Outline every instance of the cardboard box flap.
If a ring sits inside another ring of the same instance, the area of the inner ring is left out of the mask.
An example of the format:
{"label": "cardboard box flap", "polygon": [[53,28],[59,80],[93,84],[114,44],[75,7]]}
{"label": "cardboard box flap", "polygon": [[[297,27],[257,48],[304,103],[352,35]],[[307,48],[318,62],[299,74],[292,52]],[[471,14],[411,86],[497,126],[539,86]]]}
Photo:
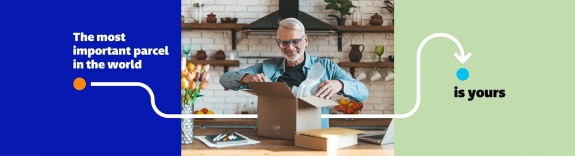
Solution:
{"label": "cardboard box flap", "polygon": [[361,133],[365,133],[363,131],[352,129],[336,127],[334,127],[330,128],[319,129],[303,131],[296,133],[299,134],[311,136],[323,138],[327,138],[331,136],[337,136],[356,135]]}
{"label": "cardboard box flap", "polygon": [[251,91],[256,93],[258,95],[256,96],[271,97],[277,97],[292,98],[296,98],[296,97],[291,91],[288,86],[285,82],[250,82],[246,84],[252,89]]}
{"label": "cardboard box flap", "polygon": [[305,97],[299,98],[302,100],[307,103],[311,105],[319,108],[322,107],[332,106],[336,106],[339,104],[333,101],[329,100],[328,100],[314,96],[308,96],[310,97]]}

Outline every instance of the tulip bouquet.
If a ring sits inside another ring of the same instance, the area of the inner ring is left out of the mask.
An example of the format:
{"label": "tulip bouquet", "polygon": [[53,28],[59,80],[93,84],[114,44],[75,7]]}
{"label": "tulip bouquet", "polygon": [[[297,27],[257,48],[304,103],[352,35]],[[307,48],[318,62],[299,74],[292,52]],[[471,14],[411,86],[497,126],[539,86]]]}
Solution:
{"label": "tulip bouquet", "polygon": [[182,104],[187,105],[195,103],[195,102],[200,96],[201,98],[200,91],[206,88],[209,82],[209,72],[210,66],[209,64],[205,65],[199,64],[195,65],[192,63],[188,63],[186,68],[181,71],[181,88]]}
{"label": "tulip bouquet", "polygon": [[[181,78],[181,101],[182,107],[181,114],[192,114],[194,109],[194,104],[199,97],[201,97],[200,92],[208,86],[209,80],[209,73],[210,65],[208,64],[205,65],[189,63],[186,65],[186,61],[185,57],[182,57]],[[193,130],[194,127],[192,118],[183,118],[181,126],[182,130],[181,139],[181,144],[192,144],[194,139]]]}

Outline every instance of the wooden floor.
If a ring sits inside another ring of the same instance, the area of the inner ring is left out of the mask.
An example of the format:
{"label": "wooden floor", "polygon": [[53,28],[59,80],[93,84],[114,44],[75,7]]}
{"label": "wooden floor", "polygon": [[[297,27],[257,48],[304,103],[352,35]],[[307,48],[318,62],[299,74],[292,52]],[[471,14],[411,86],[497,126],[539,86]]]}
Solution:
{"label": "wooden floor", "polygon": [[287,155],[308,156],[323,155],[321,156],[330,155],[347,155],[351,156],[368,155],[386,156],[390,155],[394,155],[394,145],[383,145],[385,146],[360,142],[356,145],[334,151],[320,151],[307,149],[294,146],[294,142],[292,141],[258,137],[255,129],[211,129],[195,129],[195,135],[200,136],[208,134],[226,133],[233,132],[237,132],[255,140],[261,141],[261,144],[231,147],[221,148],[210,148],[197,139],[192,144],[182,145],[182,156],[201,155],[235,156],[258,156],[260,155],[273,156],[277,155],[282,156]]}

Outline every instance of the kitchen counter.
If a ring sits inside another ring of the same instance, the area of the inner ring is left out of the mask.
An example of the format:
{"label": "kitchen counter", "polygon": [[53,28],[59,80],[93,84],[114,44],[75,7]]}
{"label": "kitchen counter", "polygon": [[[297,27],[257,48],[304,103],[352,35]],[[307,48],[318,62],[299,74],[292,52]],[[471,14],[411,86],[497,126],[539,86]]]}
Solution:
{"label": "kitchen counter", "polygon": [[362,155],[372,155],[385,156],[394,155],[394,144],[388,145],[379,145],[360,142],[356,145],[344,148],[334,151],[318,151],[294,146],[294,141],[275,139],[270,138],[258,137],[255,129],[228,129],[220,128],[216,129],[209,128],[205,129],[195,129],[195,136],[202,136],[208,134],[210,134],[237,132],[250,138],[255,140],[262,141],[259,144],[221,148],[209,148],[202,142],[196,139],[193,144],[183,145],[181,146],[182,152],[181,150],[182,156],[199,155],[213,155],[224,156],[228,155],[239,156],[278,155],[296,155],[300,156],[331,155],[347,155],[351,156]]}

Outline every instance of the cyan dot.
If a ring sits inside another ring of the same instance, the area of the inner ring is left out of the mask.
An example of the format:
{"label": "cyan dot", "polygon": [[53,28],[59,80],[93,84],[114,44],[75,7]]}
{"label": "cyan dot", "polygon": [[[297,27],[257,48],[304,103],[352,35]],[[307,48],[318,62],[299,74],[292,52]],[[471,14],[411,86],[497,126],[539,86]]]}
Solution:
{"label": "cyan dot", "polygon": [[465,68],[461,68],[457,71],[456,75],[459,80],[464,81],[468,79],[469,75],[469,71]]}

